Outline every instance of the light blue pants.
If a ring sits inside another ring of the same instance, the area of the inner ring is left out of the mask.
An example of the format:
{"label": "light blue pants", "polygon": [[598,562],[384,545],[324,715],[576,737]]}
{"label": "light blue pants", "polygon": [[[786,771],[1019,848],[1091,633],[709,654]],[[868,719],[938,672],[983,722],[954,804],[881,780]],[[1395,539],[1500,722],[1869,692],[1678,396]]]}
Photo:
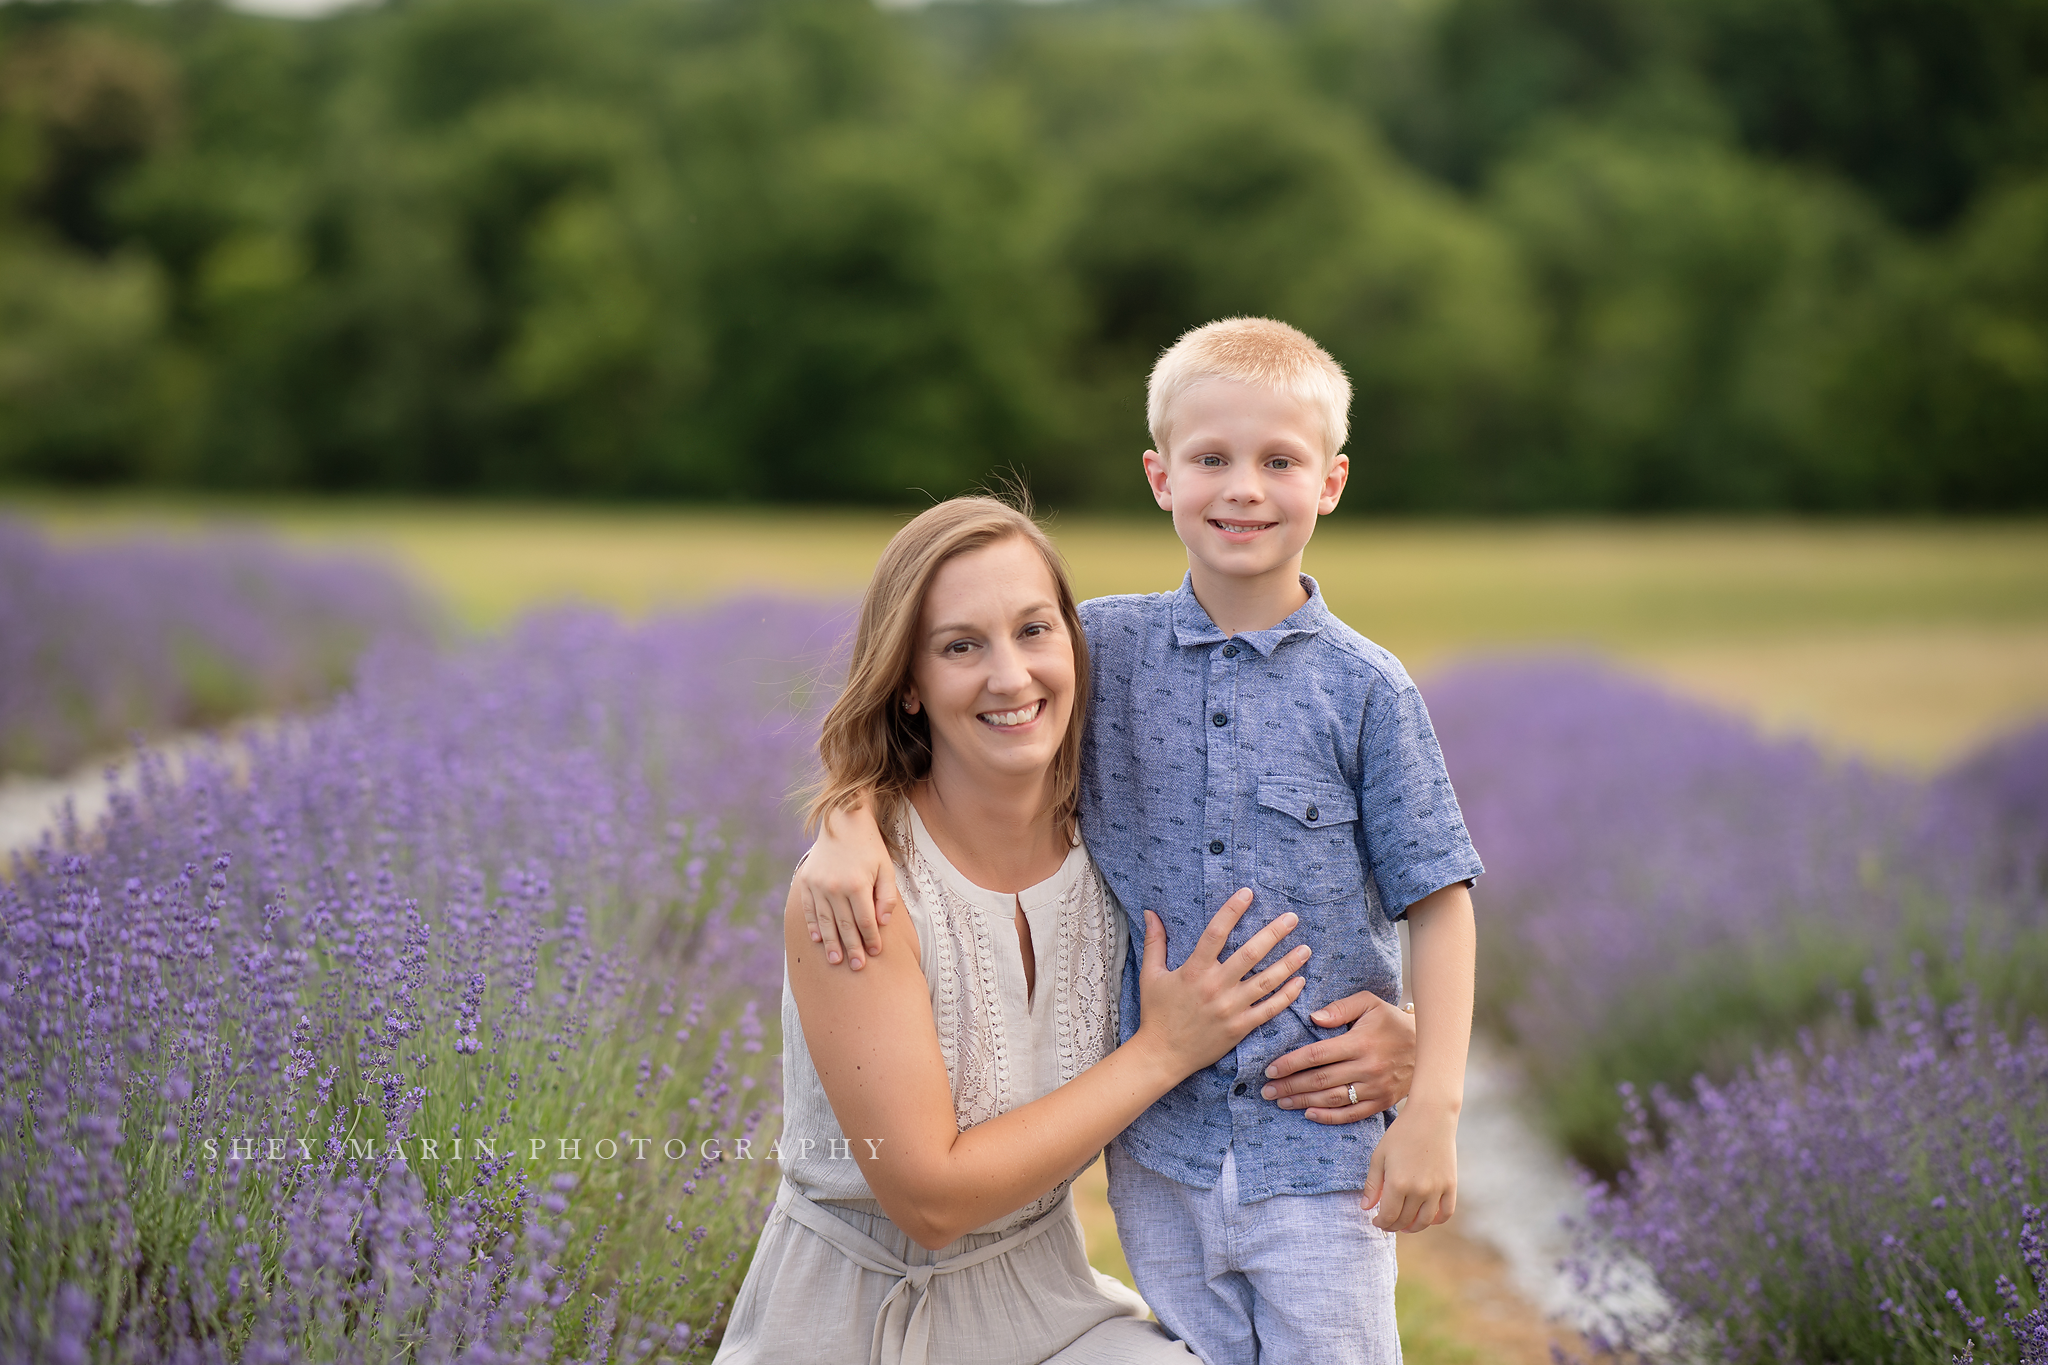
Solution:
{"label": "light blue pants", "polygon": [[1396,1271],[1395,1235],[1374,1227],[1354,1191],[1308,1196],[1283,1195],[1240,1205],[1233,1156],[1227,1150],[1216,1187],[1202,1189],[1156,1174],[1112,1143],[1108,1155],[1109,1194],[1126,1257],[1138,1289],[1162,1325],[1189,1345],[1207,1365],[1399,1365],[1401,1357],[1394,1302]]}

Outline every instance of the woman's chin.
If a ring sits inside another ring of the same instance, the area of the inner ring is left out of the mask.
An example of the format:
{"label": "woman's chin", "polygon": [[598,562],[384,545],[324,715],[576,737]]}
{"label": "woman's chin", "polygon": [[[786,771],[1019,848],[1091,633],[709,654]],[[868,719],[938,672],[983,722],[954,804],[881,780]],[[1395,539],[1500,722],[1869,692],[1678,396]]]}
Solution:
{"label": "woman's chin", "polygon": [[[935,754],[935,765],[955,768],[963,779],[981,785],[1033,780],[1043,777],[1056,757],[1058,744],[1041,735],[981,735],[967,746],[948,746],[954,752]],[[1043,721],[1032,727],[1042,731]]]}

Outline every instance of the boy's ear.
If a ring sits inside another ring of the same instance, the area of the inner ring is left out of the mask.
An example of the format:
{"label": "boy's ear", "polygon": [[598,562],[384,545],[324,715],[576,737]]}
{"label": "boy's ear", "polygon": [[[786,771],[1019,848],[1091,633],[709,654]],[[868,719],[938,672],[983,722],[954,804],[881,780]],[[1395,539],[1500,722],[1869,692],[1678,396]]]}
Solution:
{"label": "boy's ear", "polygon": [[1349,456],[1340,452],[1333,458],[1324,478],[1318,505],[1318,515],[1328,515],[1336,508],[1348,480]]}
{"label": "boy's ear", "polygon": [[1149,449],[1143,453],[1142,462],[1146,477],[1157,504],[1163,510],[1172,511],[1172,495],[1169,483],[1165,458],[1155,451]]}

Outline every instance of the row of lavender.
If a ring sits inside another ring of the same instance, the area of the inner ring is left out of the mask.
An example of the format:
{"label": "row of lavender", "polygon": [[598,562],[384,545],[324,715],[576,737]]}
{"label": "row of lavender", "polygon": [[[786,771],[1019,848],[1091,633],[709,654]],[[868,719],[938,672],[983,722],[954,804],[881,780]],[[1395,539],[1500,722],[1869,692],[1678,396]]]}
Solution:
{"label": "row of lavender", "polygon": [[779,1111],[769,1010],[779,984],[779,888],[797,848],[788,795],[805,770],[815,726],[815,673],[844,626],[822,608],[741,603],[630,629],[596,613],[532,617],[504,639],[441,655],[399,643],[372,651],[357,688],[324,715],[195,759],[179,777],[150,762],[97,830],[58,829],[0,891],[0,1279],[16,1289],[0,1312],[0,1356],[75,1360],[503,1360],[688,1358],[714,1340],[774,1179],[763,1145]]}
{"label": "row of lavender", "polygon": [[1431,686],[1431,707],[1472,828],[1490,868],[1482,900],[1482,1009],[1519,1048],[1555,1128],[1581,1162],[1600,1174],[1579,1270],[1590,1279],[1628,1281],[1646,1263],[1667,1293],[1669,1307],[1609,1326],[1609,1344],[1645,1355],[1755,1362],[1944,1362],[1954,1354],[2048,1365],[2048,1273],[2040,1246],[2048,1227],[2048,913],[2048,725],[2008,738],[1930,784],[1839,762],[1591,663],[1526,660],[1464,667]]}
{"label": "row of lavender", "polygon": [[354,557],[297,555],[255,536],[214,536],[187,544],[132,539],[71,549],[55,545],[27,524],[0,516],[0,767],[0,771],[57,771],[125,741],[133,731],[157,733],[300,704],[328,696],[349,681],[357,656],[376,637],[424,638],[432,623],[427,605],[401,578],[378,564]]}

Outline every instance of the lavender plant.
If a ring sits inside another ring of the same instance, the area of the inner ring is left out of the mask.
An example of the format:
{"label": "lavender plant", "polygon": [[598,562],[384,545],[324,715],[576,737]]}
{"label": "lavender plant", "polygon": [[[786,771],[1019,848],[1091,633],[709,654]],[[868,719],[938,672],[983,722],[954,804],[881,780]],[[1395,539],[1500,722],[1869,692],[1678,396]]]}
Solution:
{"label": "lavender plant", "polygon": [[1921,834],[1922,864],[1944,880],[1951,896],[2002,899],[2040,913],[2048,897],[2048,723],[2039,723],[1991,742],[1937,780]]}
{"label": "lavender plant", "polygon": [[1617,1082],[1682,1084],[1699,1070],[1726,1077],[1760,1048],[1785,1046],[1803,1026],[1829,1027],[1835,997],[1874,964],[1897,976],[1922,952],[1938,995],[1952,1000],[1971,979],[2002,1010],[2048,1007],[2048,946],[2040,887],[2048,763],[2040,761],[2044,731],[2002,742],[1933,785],[1826,757],[1806,741],[1766,739],[1749,724],[1584,659],[1544,658],[1474,663],[1433,680],[1429,703],[1462,804],[1490,872],[1481,887],[1482,1006],[1494,1027],[1519,1042],[1555,1129],[1582,1163],[1611,1174],[1626,1160]]}
{"label": "lavender plant", "polygon": [[217,536],[187,546],[142,540],[59,548],[23,522],[0,517],[0,755],[0,770],[56,771],[125,741],[130,733],[216,723],[238,715],[322,699],[347,682],[357,657],[373,638],[393,634],[420,639],[432,625],[428,605],[393,572],[358,557],[297,555],[253,536]]}
{"label": "lavender plant", "polygon": [[1599,1345],[1642,1359],[1684,1354],[1736,1362],[1945,1364],[1957,1355],[1980,1362],[2048,1363],[2048,1270],[2041,1244],[2048,1222],[2048,1034],[2035,1022],[2017,1042],[1987,1022],[1974,999],[1941,1008],[1923,991],[1886,998],[1870,1034],[1823,1049],[1809,1034],[1798,1051],[1764,1058],[1725,1085],[1696,1079],[1689,1101],[1659,1088],[1646,1103],[1629,1091],[1630,1168],[1611,1184],[1595,1185],[1575,1269],[1588,1285],[1631,1272],[1623,1256],[1647,1263],[1672,1303],[1666,1314],[1613,1322]]}
{"label": "lavender plant", "polygon": [[556,612],[448,657],[387,643],[366,658],[359,686],[320,717],[201,756],[179,776],[149,759],[98,829],[58,828],[0,890],[0,1276],[18,1289],[0,1315],[5,1354],[73,1360],[519,1361],[687,1358],[714,1343],[775,1178],[767,1144],[779,1114],[770,1009],[780,984],[779,888],[798,834],[785,799],[807,765],[814,729],[813,678],[841,623],[824,608],[738,603],[629,629],[598,613]]}

